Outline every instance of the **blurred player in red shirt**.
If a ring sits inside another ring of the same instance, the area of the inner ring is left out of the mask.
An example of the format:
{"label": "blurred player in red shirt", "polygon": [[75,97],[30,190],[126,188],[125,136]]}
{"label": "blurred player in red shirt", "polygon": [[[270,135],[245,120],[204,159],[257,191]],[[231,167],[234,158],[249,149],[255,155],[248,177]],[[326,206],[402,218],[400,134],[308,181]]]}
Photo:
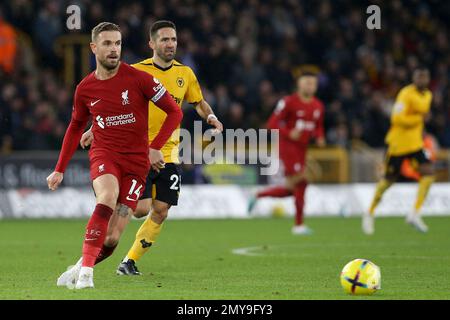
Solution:
{"label": "blurred player in red shirt", "polygon": [[[79,289],[94,287],[93,278],[93,268],[99,255],[103,255],[102,251],[108,225],[117,223],[122,219],[126,219],[136,208],[137,202],[145,187],[145,180],[151,165],[156,169],[164,168],[164,160],[160,150],[181,122],[182,112],[157,79],[120,61],[122,37],[118,25],[103,21],[92,30],[91,50],[95,54],[97,66],[96,70],[83,79],[76,88],[71,121],[65,135],[61,152],[55,170],[47,179],[49,189],[56,190],[62,181],[64,172],[71,158],[78,147],[78,143],[89,119],[93,122],[93,130],[96,138],[89,152],[91,177],[96,198],[96,207],[87,225],[81,258],[75,266],[63,273],[57,281],[57,285],[72,287]],[[152,101],[168,115],[157,136],[149,146],[147,134],[148,124],[148,100]]]}
{"label": "blurred player in red shirt", "polygon": [[304,235],[309,234],[313,231],[303,223],[303,215],[305,191],[307,186],[307,182],[305,174],[306,156],[308,145],[311,139],[315,138],[318,145],[322,147],[325,146],[324,130],[323,128],[324,108],[322,102],[314,96],[318,87],[318,79],[316,73],[304,73],[297,79],[297,92],[281,99],[278,103],[266,126],[270,129],[278,129],[280,137],[279,145],[280,157],[284,167],[284,172],[286,179],[286,185],[273,187],[260,191],[255,197],[250,200],[248,210],[252,210],[258,198],[267,197],[285,197],[293,195],[295,199],[296,214],[295,223],[291,233],[298,235]]}

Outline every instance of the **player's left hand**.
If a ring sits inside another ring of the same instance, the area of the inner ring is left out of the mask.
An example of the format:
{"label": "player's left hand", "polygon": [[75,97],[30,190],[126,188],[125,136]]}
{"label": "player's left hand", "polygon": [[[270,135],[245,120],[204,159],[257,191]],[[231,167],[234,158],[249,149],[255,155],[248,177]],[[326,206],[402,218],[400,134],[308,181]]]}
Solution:
{"label": "player's left hand", "polygon": [[159,170],[165,167],[165,164],[162,152],[159,150],[154,149],[150,148],[149,151],[149,158],[151,166],[156,172],[157,172],[161,171]]}
{"label": "player's left hand", "polygon": [[207,121],[208,124],[214,127],[213,131],[212,129],[212,134],[215,135],[220,133],[223,132],[223,124],[216,118],[212,118]]}

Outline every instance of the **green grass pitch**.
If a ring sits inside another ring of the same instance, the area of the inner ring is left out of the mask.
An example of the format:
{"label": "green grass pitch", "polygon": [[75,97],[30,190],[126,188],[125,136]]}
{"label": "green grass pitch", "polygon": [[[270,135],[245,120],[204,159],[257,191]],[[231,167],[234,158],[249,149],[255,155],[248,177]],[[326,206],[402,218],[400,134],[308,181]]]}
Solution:
{"label": "green grass pitch", "polygon": [[[376,234],[370,237],[363,235],[360,229],[360,218],[311,218],[306,221],[316,232],[310,236],[291,236],[292,219],[206,220],[168,220],[157,243],[137,264],[144,276],[136,277],[115,276],[115,269],[131,245],[141,221],[132,221],[126,230],[114,255],[95,268],[95,289],[77,291],[56,287],[56,278],[80,256],[85,220],[0,220],[0,248],[1,252],[0,299],[280,299],[450,299],[450,278],[449,274],[450,256],[450,217],[431,217],[425,219],[430,228],[429,234],[420,234],[404,223],[402,218],[381,218],[376,221]],[[367,258],[380,266],[382,277],[382,290],[368,297],[346,295],[340,287],[339,274],[343,266],[354,258]]]}

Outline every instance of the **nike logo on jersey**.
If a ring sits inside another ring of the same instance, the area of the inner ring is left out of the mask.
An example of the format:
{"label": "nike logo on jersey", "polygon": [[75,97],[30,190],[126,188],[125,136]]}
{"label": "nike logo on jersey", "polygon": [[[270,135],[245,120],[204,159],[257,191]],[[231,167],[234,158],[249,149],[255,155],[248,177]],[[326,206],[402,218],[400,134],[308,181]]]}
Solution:
{"label": "nike logo on jersey", "polygon": [[139,200],[131,198],[130,198],[128,195],[126,198],[127,200],[135,202]]}
{"label": "nike logo on jersey", "polygon": [[90,103],[91,107],[98,103],[98,102],[102,100],[100,99],[99,99],[94,102],[92,102]]}

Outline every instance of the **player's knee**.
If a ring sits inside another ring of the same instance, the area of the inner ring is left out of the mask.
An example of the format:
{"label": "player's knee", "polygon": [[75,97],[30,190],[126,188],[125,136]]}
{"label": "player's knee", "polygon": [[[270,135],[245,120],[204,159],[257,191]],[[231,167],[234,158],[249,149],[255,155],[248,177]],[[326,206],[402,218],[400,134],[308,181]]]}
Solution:
{"label": "player's knee", "polygon": [[139,218],[141,218],[145,216],[150,212],[151,206],[143,205],[142,205],[139,203],[136,209],[133,213],[134,217]]}
{"label": "player's knee", "polygon": [[419,167],[419,171],[422,176],[426,176],[433,175],[434,173],[433,166],[431,165],[424,165]]}
{"label": "player's knee", "polygon": [[100,203],[107,205],[111,207],[115,207],[117,202],[118,197],[118,193],[113,191],[109,191],[111,192],[104,192],[100,194],[97,195],[97,202]]}
{"label": "player's knee", "polygon": [[157,219],[159,223],[161,223],[167,218],[168,214],[169,207],[167,206],[160,206],[153,208],[152,217]]}

